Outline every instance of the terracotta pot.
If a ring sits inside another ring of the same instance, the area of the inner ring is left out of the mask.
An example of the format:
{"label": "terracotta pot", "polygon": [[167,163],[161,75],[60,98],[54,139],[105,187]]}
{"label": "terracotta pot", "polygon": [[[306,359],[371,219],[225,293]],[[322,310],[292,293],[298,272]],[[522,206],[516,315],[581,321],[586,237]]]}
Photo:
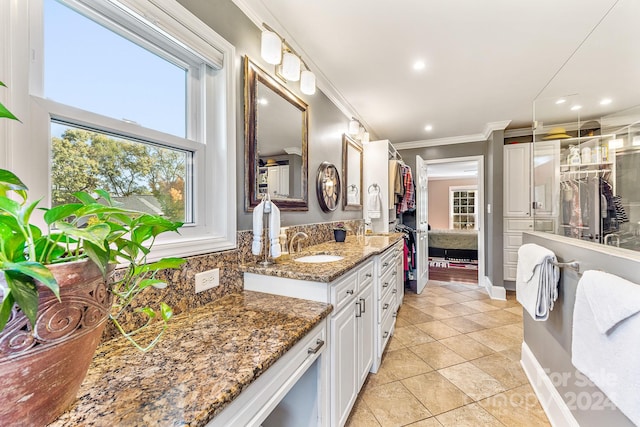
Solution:
{"label": "terracotta pot", "polygon": [[112,301],[112,296],[98,267],[92,261],[85,260],[48,266],[60,286],[60,295],[62,302],[58,301],[50,290],[38,283],[40,297],[36,325],[33,331],[26,317],[15,308],[5,328],[0,334],[0,425],[44,425],[54,420],[74,402],[79,388],[85,376],[101,337]]}

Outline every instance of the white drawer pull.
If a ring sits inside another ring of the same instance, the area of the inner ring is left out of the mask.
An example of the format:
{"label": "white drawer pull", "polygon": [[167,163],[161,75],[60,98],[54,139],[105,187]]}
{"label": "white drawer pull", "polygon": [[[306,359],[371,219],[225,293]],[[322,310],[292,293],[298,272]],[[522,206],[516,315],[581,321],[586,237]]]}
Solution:
{"label": "white drawer pull", "polygon": [[308,348],[308,354],[315,354],[321,349],[325,342],[322,340],[317,338],[316,345],[314,348]]}

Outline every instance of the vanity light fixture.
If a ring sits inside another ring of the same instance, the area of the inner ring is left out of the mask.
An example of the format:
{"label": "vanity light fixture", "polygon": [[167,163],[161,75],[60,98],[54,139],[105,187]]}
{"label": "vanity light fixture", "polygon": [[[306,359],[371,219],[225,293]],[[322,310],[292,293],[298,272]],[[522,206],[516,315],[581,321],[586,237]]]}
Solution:
{"label": "vanity light fixture", "polygon": [[349,121],[348,128],[348,133],[353,136],[357,136],[359,132],[361,125],[359,121],[355,118],[351,117],[353,118]]}
{"label": "vanity light fixture", "polygon": [[261,57],[268,63],[276,66],[276,74],[287,81],[300,81],[300,90],[303,94],[312,95],[316,92],[316,76],[293,49],[273,28],[263,23],[264,28],[261,39]]}
{"label": "vanity light fixture", "polygon": [[370,139],[370,134],[359,121],[359,120],[354,117],[352,117],[348,125],[348,129],[347,133],[352,136],[353,139],[358,140],[364,145],[369,143]]}

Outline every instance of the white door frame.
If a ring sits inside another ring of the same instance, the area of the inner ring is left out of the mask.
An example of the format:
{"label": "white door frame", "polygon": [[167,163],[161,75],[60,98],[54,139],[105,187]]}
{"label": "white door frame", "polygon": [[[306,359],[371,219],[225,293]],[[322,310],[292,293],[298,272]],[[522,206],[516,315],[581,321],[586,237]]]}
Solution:
{"label": "white door frame", "polygon": [[426,165],[428,170],[429,165],[437,164],[475,161],[477,164],[478,176],[477,174],[478,188],[478,204],[479,208],[478,217],[478,285],[484,287],[486,282],[485,273],[485,250],[484,246],[485,238],[485,204],[484,161],[484,155],[479,155],[475,156],[469,156],[441,159],[425,160]]}

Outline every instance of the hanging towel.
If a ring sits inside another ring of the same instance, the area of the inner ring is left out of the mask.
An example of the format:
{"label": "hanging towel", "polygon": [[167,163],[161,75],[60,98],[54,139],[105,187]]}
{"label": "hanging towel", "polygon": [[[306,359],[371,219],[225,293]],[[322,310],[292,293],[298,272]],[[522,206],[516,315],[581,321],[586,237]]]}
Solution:
{"label": "hanging towel", "polygon": [[252,250],[252,254],[257,256],[261,254],[262,250],[262,238],[263,222],[264,206],[265,202],[261,201],[253,210],[253,235]]}
{"label": "hanging towel", "polygon": [[535,321],[545,321],[553,307],[558,295],[557,288],[559,277],[559,268],[555,265],[556,259],[554,252],[535,244],[523,244],[518,251],[518,259],[516,277],[516,298]]}
{"label": "hanging towel", "polygon": [[271,251],[271,257],[276,258],[280,257],[281,253],[281,246],[279,242],[280,220],[280,212],[278,207],[273,202],[269,202],[271,205],[271,213],[269,219],[269,235]]}
{"label": "hanging towel", "polygon": [[369,193],[368,198],[368,218],[380,218],[382,211],[382,202],[379,191],[376,190],[371,193]]}
{"label": "hanging towel", "polygon": [[636,425],[640,425],[640,406],[637,401],[640,388],[640,325],[640,286],[614,275],[599,271],[589,270],[584,273],[577,287],[573,318],[572,351],[572,364],[604,392],[609,399]]}

